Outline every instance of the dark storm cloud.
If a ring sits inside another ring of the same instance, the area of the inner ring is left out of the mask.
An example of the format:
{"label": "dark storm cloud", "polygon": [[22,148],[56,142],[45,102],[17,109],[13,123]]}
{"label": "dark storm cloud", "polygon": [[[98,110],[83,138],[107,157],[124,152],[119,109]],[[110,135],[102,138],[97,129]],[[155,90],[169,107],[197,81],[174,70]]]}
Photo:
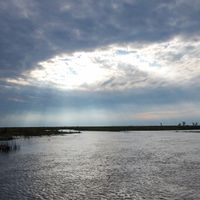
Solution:
{"label": "dark storm cloud", "polygon": [[17,76],[22,72],[29,69],[34,66],[39,62],[59,53],[87,49],[114,43],[133,42],[154,42],[164,40],[177,35],[183,35],[187,37],[191,35],[198,35],[200,28],[200,17],[199,13],[200,3],[198,0],[193,0],[189,1],[183,0],[171,0],[167,1],[153,0],[140,0],[136,1],[124,0],[111,1],[105,0],[98,1],[90,0],[78,1],[50,0],[36,1],[20,0],[9,0],[0,2],[0,77],[10,77]]}

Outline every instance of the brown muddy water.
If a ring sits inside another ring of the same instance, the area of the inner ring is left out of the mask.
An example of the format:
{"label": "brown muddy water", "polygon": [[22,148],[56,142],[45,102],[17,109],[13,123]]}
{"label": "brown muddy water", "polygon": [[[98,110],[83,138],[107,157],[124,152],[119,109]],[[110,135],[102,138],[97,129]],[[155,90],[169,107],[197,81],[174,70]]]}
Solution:
{"label": "brown muddy water", "polygon": [[21,147],[18,151],[11,151],[7,153],[0,153],[0,199],[3,200],[33,200],[53,199],[57,200],[76,199],[128,199],[143,200],[141,199],[154,200],[160,199],[193,200],[200,199],[200,133],[190,132],[160,131],[156,132],[83,132],[80,134],[75,134],[60,136],[51,136],[24,138],[16,139],[14,142]]}

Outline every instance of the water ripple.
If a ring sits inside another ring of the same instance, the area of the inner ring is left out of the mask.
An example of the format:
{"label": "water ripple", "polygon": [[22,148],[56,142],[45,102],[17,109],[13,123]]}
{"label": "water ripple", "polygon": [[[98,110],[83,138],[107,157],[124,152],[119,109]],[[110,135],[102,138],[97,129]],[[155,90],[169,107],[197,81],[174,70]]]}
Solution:
{"label": "water ripple", "polygon": [[0,155],[0,199],[17,200],[34,199],[38,200],[55,199],[61,200],[68,199],[129,199],[144,200],[142,199],[155,200],[160,199],[167,200],[171,199],[182,200],[200,199],[200,149],[199,145],[200,139],[200,135],[196,133],[154,132],[112,133],[91,133],[85,132],[75,137],[71,135],[63,136],[59,136],[24,139],[20,139],[17,141],[21,147],[20,151],[12,154]]}

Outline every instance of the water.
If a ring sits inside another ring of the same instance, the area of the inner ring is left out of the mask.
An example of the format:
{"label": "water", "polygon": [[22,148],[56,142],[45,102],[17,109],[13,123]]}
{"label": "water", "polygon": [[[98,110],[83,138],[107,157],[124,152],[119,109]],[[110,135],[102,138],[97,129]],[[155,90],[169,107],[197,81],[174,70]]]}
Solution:
{"label": "water", "polygon": [[187,200],[200,199],[200,133],[190,133],[170,131],[162,132],[84,132],[80,134],[75,134],[62,136],[40,137],[35,137],[27,139],[17,139],[16,142],[20,146],[20,150],[7,153],[0,153],[0,199],[5,200],[54,199],[58,200],[71,199],[134,199],[138,200],[146,199],[150,200],[165,199]]}

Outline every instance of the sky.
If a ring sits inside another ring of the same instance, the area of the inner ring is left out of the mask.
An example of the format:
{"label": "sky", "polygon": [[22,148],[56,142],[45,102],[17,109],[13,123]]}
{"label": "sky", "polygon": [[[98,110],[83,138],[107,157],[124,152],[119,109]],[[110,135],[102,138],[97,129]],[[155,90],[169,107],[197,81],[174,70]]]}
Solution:
{"label": "sky", "polygon": [[55,126],[108,125],[158,125],[162,122],[164,124],[176,124],[183,121],[190,123],[200,121],[200,10],[200,0],[194,0],[102,0],[98,1],[93,0],[0,0],[0,126]]}

